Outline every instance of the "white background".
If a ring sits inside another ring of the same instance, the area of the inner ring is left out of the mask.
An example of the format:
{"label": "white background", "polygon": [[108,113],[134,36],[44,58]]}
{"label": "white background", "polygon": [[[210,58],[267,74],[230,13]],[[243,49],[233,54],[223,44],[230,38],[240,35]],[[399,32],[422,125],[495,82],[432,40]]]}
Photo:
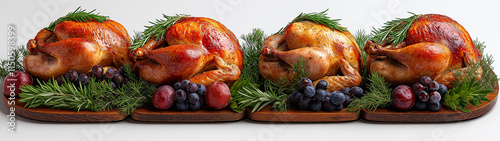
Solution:
{"label": "white background", "polygon": [[[130,34],[136,31],[142,31],[148,22],[158,18],[162,18],[162,14],[173,15],[177,13],[214,18],[224,24],[238,36],[242,34],[251,32],[251,28],[261,28],[267,33],[273,33],[286,24],[301,12],[317,12],[330,8],[328,14],[333,18],[343,19],[339,22],[353,32],[360,29],[371,30],[371,26],[379,28],[385,21],[400,17],[409,17],[407,10],[418,14],[435,13],[447,15],[458,22],[467,29],[472,38],[478,38],[486,43],[488,47],[485,52],[495,56],[495,60],[499,60],[500,21],[498,17],[500,13],[500,3],[496,1],[453,1],[421,0],[401,1],[391,0],[369,1],[351,1],[347,0],[331,1],[285,1],[269,0],[247,1],[238,0],[192,1],[188,0],[168,1],[106,1],[102,0],[84,1],[51,0],[43,1],[20,0],[16,1],[4,1],[0,3],[1,20],[0,25],[0,54],[1,60],[7,58],[7,28],[10,24],[16,26],[18,45],[24,45],[42,28],[47,26],[52,21],[74,10],[79,6],[87,10],[95,9],[103,15],[108,15],[112,19],[123,24]],[[16,116],[16,134],[7,132],[7,117],[8,111],[4,104],[0,101],[0,140],[6,141],[15,140],[151,140],[155,139],[166,140],[275,140],[279,141],[300,140],[380,140],[441,141],[464,140],[498,140],[500,123],[500,110],[497,105],[486,115],[477,119],[467,121],[450,123],[414,124],[386,123],[369,122],[363,120],[352,122],[337,123],[285,124],[257,123],[248,120],[236,122],[188,124],[137,122],[129,119],[121,122],[103,123],[53,123],[36,121]],[[494,62],[494,68],[500,68],[499,62]]]}

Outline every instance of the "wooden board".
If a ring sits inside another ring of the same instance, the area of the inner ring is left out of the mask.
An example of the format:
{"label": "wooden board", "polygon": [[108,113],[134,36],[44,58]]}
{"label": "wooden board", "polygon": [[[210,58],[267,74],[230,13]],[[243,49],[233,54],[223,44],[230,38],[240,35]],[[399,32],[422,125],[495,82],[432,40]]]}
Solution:
{"label": "wooden board", "polygon": [[123,120],[128,116],[122,115],[118,109],[107,111],[99,112],[95,112],[87,110],[83,110],[78,112],[71,110],[62,110],[45,108],[41,107],[33,108],[29,109],[24,107],[25,103],[18,102],[19,98],[15,98],[15,104],[9,105],[9,97],[4,96],[4,101],[7,107],[10,108],[12,107],[15,108],[15,114],[29,119],[37,120],[41,121],[60,122],[100,122],[115,121],[119,121]]}
{"label": "wooden board", "polygon": [[439,112],[421,111],[417,111],[413,110],[402,112],[395,111],[390,109],[378,109],[373,112],[366,111],[366,110],[362,111],[362,118],[369,121],[394,122],[447,122],[460,121],[472,119],[479,117],[485,114],[491,110],[497,102],[497,98],[499,86],[497,85],[495,91],[485,97],[491,101],[489,102],[482,102],[483,105],[480,105],[479,107],[469,106],[465,107],[472,112],[467,113],[459,111],[454,111],[449,109],[443,108]]}
{"label": "wooden board", "polygon": [[359,119],[359,113],[353,113],[344,111],[345,109],[341,111],[333,111],[329,112],[325,111],[312,112],[314,111],[301,110],[294,108],[290,108],[285,112],[281,112],[275,111],[271,106],[267,106],[260,111],[251,113],[252,109],[247,109],[247,115],[249,119],[257,121],[272,122],[335,122],[354,121]]}
{"label": "wooden board", "polygon": [[228,108],[220,110],[211,110],[206,107],[198,111],[183,111],[163,110],[159,110],[151,106],[151,107],[138,108],[131,114],[131,118],[138,121],[143,121],[166,122],[221,122],[234,121],[238,121],[244,118],[245,114],[244,112],[240,113],[235,112]]}

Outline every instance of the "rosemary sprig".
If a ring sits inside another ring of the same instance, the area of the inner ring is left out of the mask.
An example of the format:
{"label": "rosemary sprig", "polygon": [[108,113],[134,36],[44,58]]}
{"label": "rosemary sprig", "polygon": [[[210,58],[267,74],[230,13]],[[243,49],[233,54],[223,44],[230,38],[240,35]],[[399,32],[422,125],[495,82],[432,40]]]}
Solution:
{"label": "rosemary sprig", "polygon": [[365,95],[365,96],[359,99],[354,99],[349,105],[347,111],[352,112],[357,112],[364,109],[374,112],[377,108],[382,108],[386,107],[392,102],[391,95],[392,90],[389,83],[385,81],[384,77],[381,76],[377,73],[372,73],[368,79],[371,83],[369,83],[367,87],[369,90]]}
{"label": "rosemary sprig", "polygon": [[109,81],[97,81],[93,76],[87,86],[81,86],[81,84],[76,85],[66,81],[60,85],[53,78],[47,82],[42,82],[38,80],[40,85],[27,85],[22,87],[20,95],[21,99],[20,102],[26,102],[26,107],[31,108],[43,106],[58,109],[69,109],[78,111],[82,110],[103,111],[113,108],[119,108],[124,115],[128,115],[139,107],[150,103],[151,99],[151,94],[155,91],[156,87],[152,84],[145,81],[137,77],[132,71],[131,65],[125,65],[124,69],[126,77],[129,77],[129,82],[114,90],[109,83]]}
{"label": "rosemary sprig", "polygon": [[155,22],[148,22],[153,25],[147,26],[145,26],[146,29],[141,33],[142,35],[137,38],[129,48],[131,51],[141,47],[148,42],[151,38],[155,38],[155,40],[159,40],[165,38],[165,34],[167,29],[174,24],[179,20],[188,17],[190,17],[190,15],[181,14],[177,14],[174,16],[168,16],[163,14],[164,19],[158,19],[157,18]]}
{"label": "rosemary sprig", "polygon": [[244,56],[245,63],[242,72],[241,76],[252,80],[252,82],[260,82],[262,81],[262,77],[260,76],[259,69],[259,63],[260,51],[262,44],[267,37],[267,35],[265,35],[263,30],[259,29],[254,29],[253,28],[252,33],[244,35],[241,36],[241,37],[245,43],[243,44],[242,45],[242,49]]}
{"label": "rosemary sprig", "polygon": [[330,9],[326,9],[326,10],[321,12],[303,13],[300,14],[284,27],[283,27],[276,33],[274,34],[283,34],[285,28],[290,24],[294,22],[307,21],[311,21],[317,23],[322,24],[328,27],[333,30],[343,31],[341,32],[347,31],[346,28],[342,27],[341,27],[339,23],[340,19],[330,19],[326,12]]}
{"label": "rosemary sprig", "polygon": [[106,21],[109,17],[110,16],[103,16],[98,14],[100,13],[94,13],[95,11],[95,9],[87,13],[85,9],[81,9],[81,7],[78,7],[75,11],[68,13],[66,16],[58,18],[58,19],[50,23],[48,27],[44,28],[51,31],[53,31],[55,27],[55,26],[61,22],[66,21],[88,22],[89,22],[93,20],[100,22]]}
{"label": "rosemary sprig", "polygon": [[453,89],[447,92],[444,98],[444,105],[449,106],[452,110],[456,111],[458,109],[464,112],[470,112],[470,110],[466,109],[465,106],[472,105],[478,108],[478,105],[482,105],[481,101],[485,101],[490,102],[485,96],[493,91],[492,89],[482,89],[481,83],[477,82],[475,78],[476,73],[475,72],[480,66],[479,64],[475,64],[467,67],[468,71],[464,75],[460,75],[460,71],[454,70],[454,74],[457,79],[453,85]]}
{"label": "rosemary sprig", "polygon": [[[253,107],[252,112],[259,111],[266,106],[273,103],[273,107],[279,109],[285,109],[286,111],[287,106],[286,102],[282,102],[286,99],[287,95],[279,95],[275,92],[277,91],[270,90],[266,90],[266,92],[261,91],[258,87],[260,87],[259,86],[250,82],[250,78],[245,80],[234,84],[240,85],[241,90],[240,90],[235,93],[240,96],[234,100],[237,101],[238,107],[236,111],[242,112],[238,109],[243,109],[247,107]],[[267,83],[270,80],[266,80]]]}
{"label": "rosemary sprig", "polygon": [[[364,47],[367,41],[372,38],[372,35],[370,34],[365,34],[367,33],[363,30],[359,30],[355,33],[354,37],[356,41],[361,52],[362,57],[364,62],[363,61],[363,65],[361,71],[362,80],[366,80],[367,79],[369,74],[367,69],[366,67],[367,55],[365,51],[364,52]],[[367,82],[365,81],[361,81],[363,82],[359,85],[363,86]]]}
{"label": "rosemary sprig", "polygon": [[486,47],[484,40],[483,42],[479,41],[479,40],[477,37],[474,41],[473,39],[473,43],[475,44],[476,48],[478,48],[478,50],[482,53],[484,53],[484,50]]}
{"label": "rosemary sprig", "polygon": [[259,62],[260,50],[263,42],[268,35],[265,35],[263,30],[259,29],[253,29],[251,33],[242,35],[240,39],[243,39],[242,49],[244,56],[245,63],[241,74],[239,79],[234,83],[230,89],[232,96],[230,103],[230,107],[234,110],[232,111],[240,112],[252,104],[243,104],[239,102],[249,98],[245,95],[240,95],[239,91],[242,91],[244,86],[248,89],[251,89],[250,85],[253,85],[258,88],[262,83],[262,76],[261,76],[258,68]]}
{"label": "rosemary sprig", "polygon": [[386,22],[383,27],[379,29],[373,28],[372,34],[373,38],[371,40],[376,42],[380,44],[390,44],[394,45],[398,44],[403,41],[406,37],[407,32],[414,20],[415,20],[421,15],[417,15],[411,12],[407,12],[413,15],[407,18],[397,18],[397,19]]}
{"label": "rosemary sprig", "polygon": [[483,85],[483,89],[494,89],[498,82],[498,78],[496,74],[493,72],[493,68],[494,69],[492,65],[494,61],[492,55],[484,53],[484,50],[486,47],[484,40],[482,43],[477,37],[473,42],[474,42],[475,46],[480,50],[482,55],[481,60],[479,64],[483,70],[482,76],[480,80],[478,80],[481,85],[482,87]]}
{"label": "rosemary sprig", "polygon": [[8,59],[4,60],[2,59],[0,62],[0,80],[4,78],[12,71],[19,70],[24,71],[23,62],[24,56],[25,56],[30,53],[29,52],[25,46],[18,46],[14,48],[9,52],[9,54]]}

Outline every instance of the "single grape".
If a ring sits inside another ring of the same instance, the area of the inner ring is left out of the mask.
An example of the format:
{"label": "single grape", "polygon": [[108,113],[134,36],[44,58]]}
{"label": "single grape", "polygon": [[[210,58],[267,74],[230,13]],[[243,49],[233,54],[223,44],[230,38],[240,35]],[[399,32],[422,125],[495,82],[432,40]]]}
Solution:
{"label": "single grape", "polygon": [[316,92],[317,93],[313,96],[319,101],[323,101],[325,99],[326,95],[327,92],[323,89],[317,89]]}
{"label": "single grape", "polygon": [[184,102],[181,102],[177,101],[176,104],[176,109],[180,111],[186,111],[188,108],[189,107],[188,103]]}
{"label": "single grape", "polygon": [[72,70],[68,71],[65,75],[65,79],[70,82],[75,83],[77,82],[79,77],[78,72],[75,71],[75,70]]}
{"label": "single grape", "polygon": [[312,101],[310,105],[310,110],[312,111],[316,111],[314,112],[321,110],[321,102],[316,100]]}
{"label": "single grape", "polygon": [[304,110],[308,110],[310,106],[308,105],[310,104],[303,104],[299,102],[299,109]]}
{"label": "single grape", "polygon": [[118,74],[117,76],[116,74],[114,78],[113,76],[113,82],[114,80],[115,84],[120,85],[124,83],[124,77],[122,75]]}
{"label": "single grape", "polygon": [[442,95],[440,96],[444,96],[448,90],[446,86],[443,84],[439,84],[439,89],[437,91]]}
{"label": "single grape", "polygon": [[204,96],[206,92],[206,88],[205,85],[204,85],[200,83],[197,84],[198,88],[196,92],[201,96]]}
{"label": "single grape", "polygon": [[83,86],[90,84],[89,83],[90,79],[87,74],[80,74],[78,80]]}
{"label": "single grape", "polygon": [[187,96],[187,101],[192,104],[199,102],[200,98],[198,94],[196,93],[192,93]]}
{"label": "single grape", "polygon": [[176,89],[176,90],[181,88],[181,82],[176,82],[174,85],[174,89]]}
{"label": "single grape", "polygon": [[198,86],[194,83],[193,82],[189,82],[187,86],[186,87],[187,92],[192,93],[196,93],[197,89],[198,91]]}
{"label": "single grape", "polygon": [[322,102],[322,109],[325,111],[333,111],[335,109],[335,105],[332,103],[331,102],[329,97],[325,98],[325,101]]}
{"label": "single grape", "polygon": [[437,81],[431,81],[431,83],[429,83],[429,90],[432,91],[437,91],[439,89],[439,85]]}
{"label": "single grape", "polygon": [[186,100],[187,96],[186,92],[184,90],[180,89],[176,90],[176,91],[174,95],[174,99],[177,101],[182,102]]}
{"label": "single grape", "polygon": [[111,80],[115,75],[115,73],[114,69],[110,68],[109,67],[103,77],[105,80]]}
{"label": "single grape", "polygon": [[182,81],[181,82],[181,87],[179,88],[183,89],[187,89],[186,88],[190,81],[188,80],[184,80]]}
{"label": "single grape", "polygon": [[343,104],[341,104],[345,107],[346,107],[350,104],[351,100],[350,96],[346,94],[344,94],[345,96],[345,100]]}
{"label": "single grape", "polygon": [[60,76],[56,78],[56,83],[57,81],[58,85],[62,85],[64,82],[64,78],[61,76]]}
{"label": "single grape", "polygon": [[327,90],[328,88],[328,82],[324,80],[322,80],[318,81],[318,83],[316,85],[316,89],[320,89]]}
{"label": "single grape", "polygon": [[300,100],[300,96],[303,94],[299,91],[301,90],[296,90],[293,92],[292,93],[290,97],[290,102],[293,104],[298,104],[299,100]]}
{"label": "single grape", "polygon": [[333,104],[336,105],[341,105],[343,104],[345,100],[345,96],[342,92],[338,91],[334,91],[332,94],[330,99]]}
{"label": "single grape", "polygon": [[191,102],[189,105],[189,110],[194,111],[200,110],[202,106],[200,101],[197,102],[193,104]]}
{"label": "single grape", "polygon": [[339,111],[343,109],[343,105],[341,104],[339,105],[334,105],[334,109],[335,111]]}
{"label": "single grape", "polygon": [[414,106],[415,110],[417,110],[422,111],[426,109],[427,107],[427,102],[417,101],[416,100]]}
{"label": "single grape", "polygon": [[427,86],[431,83],[432,79],[431,77],[427,76],[422,76],[420,79],[420,83],[425,86]]}
{"label": "single grape", "polygon": [[301,98],[299,102],[299,106],[301,104],[306,105],[311,104],[309,103],[313,100],[311,99],[313,98],[305,96],[301,96]]}
{"label": "single grape", "polygon": [[316,92],[314,87],[312,86],[307,86],[304,90],[304,95],[308,97],[313,97],[314,96]]}
{"label": "single grape", "polygon": [[422,102],[427,102],[429,99],[430,95],[425,91],[420,91],[417,96],[417,99]]}
{"label": "single grape", "polygon": [[428,107],[430,111],[435,112],[439,111],[441,108],[441,103],[437,102],[439,103],[436,103],[432,104],[434,103],[429,103]]}
{"label": "single grape", "polygon": [[419,92],[424,90],[425,88],[425,86],[420,83],[416,82],[418,83],[413,84],[411,88],[412,88],[414,94],[418,94]]}
{"label": "single grape", "polygon": [[342,89],[342,92],[347,95],[351,96],[353,95],[349,93],[351,89],[350,87],[346,87]]}
{"label": "single grape", "polygon": [[104,71],[102,66],[100,65],[97,65],[93,66],[91,71],[93,76],[97,78],[95,79],[101,79],[103,75],[103,71]]}
{"label": "single grape", "polygon": [[435,103],[440,103],[441,99],[441,95],[436,91],[434,91],[430,93],[430,97],[429,99],[430,103],[437,104]]}
{"label": "single grape", "polygon": [[299,87],[303,89],[304,89],[308,86],[312,86],[312,81],[308,78],[302,78],[299,82]]}
{"label": "single grape", "polygon": [[350,93],[357,98],[360,98],[364,96],[363,91],[364,90],[360,87],[357,86],[353,87],[352,87],[349,93]]}

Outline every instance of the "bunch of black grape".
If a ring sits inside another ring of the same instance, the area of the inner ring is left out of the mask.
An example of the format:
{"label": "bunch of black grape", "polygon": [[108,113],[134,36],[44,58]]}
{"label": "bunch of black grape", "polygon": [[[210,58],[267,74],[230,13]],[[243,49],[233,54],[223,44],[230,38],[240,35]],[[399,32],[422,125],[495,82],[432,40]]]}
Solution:
{"label": "bunch of black grape", "polygon": [[175,83],[174,86],[175,91],[176,89],[174,96],[176,108],[177,110],[182,111],[190,110],[195,111],[200,110],[205,103],[204,97],[205,95],[206,89],[205,85],[201,84],[200,83],[196,84],[187,80],[183,80],[183,81]]}
{"label": "bunch of black grape", "polygon": [[114,88],[128,82],[128,78],[124,77],[124,69],[122,65],[119,69],[112,67],[108,68],[104,74],[104,67],[103,67],[99,65],[95,65],[97,66],[93,66],[91,71],[87,73],[83,73],[79,74],[75,70],[71,70],[69,71],[63,76],[56,78],[56,81],[60,84],[62,84],[65,80],[69,82],[73,83],[76,85],[82,84],[82,86],[87,86],[90,80],[90,77],[94,77],[97,81],[109,81],[109,85],[110,85]]}
{"label": "bunch of black grape", "polygon": [[[322,109],[325,111],[339,111],[349,104],[351,100],[350,94],[345,94],[341,91],[337,91],[331,92],[327,91],[329,85],[327,81],[323,80],[318,81],[316,88],[312,86],[312,81],[308,78],[302,78],[299,83],[300,89],[294,91],[291,95],[290,101],[292,106],[296,106],[301,109],[304,110],[318,111]],[[356,90],[361,89],[361,96],[363,92],[361,88],[357,87]],[[350,91],[350,87],[349,90]]]}
{"label": "bunch of black grape", "polygon": [[441,103],[443,100],[443,98],[447,91],[447,87],[443,84],[439,84],[438,82],[434,81],[428,76],[425,76],[421,77],[420,82],[415,83],[412,87],[413,92],[415,95],[415,102],[414,106],[415,110],[425,110],[427,109],[434,112],[440,110],[441,108]]}

